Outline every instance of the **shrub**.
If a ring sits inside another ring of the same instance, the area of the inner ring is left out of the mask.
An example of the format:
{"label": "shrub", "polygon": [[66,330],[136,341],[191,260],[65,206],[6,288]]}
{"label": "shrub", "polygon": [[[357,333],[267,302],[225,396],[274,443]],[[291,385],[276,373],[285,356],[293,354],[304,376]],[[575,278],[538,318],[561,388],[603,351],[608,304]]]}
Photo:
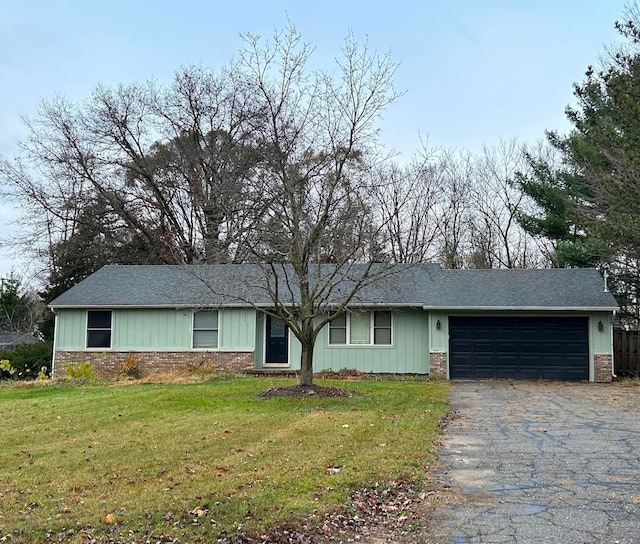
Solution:
{"label": "shrub", "polygon": [[187,371],[191,374],[208,374],[212,373],[216,370],[216,366],[214,362],[210,360],[202,360],[200,361],[192,361],[187,364]]}
{"label": "shrub", "polygon": [[68,363],[64,365],[66,372],[66,377],[70,379],[79,380],[84,380],[91,381],[96,379],[96,377],[92,364],[88,362],[78,363],[74,364]]}
{"label": "shrub", "polygon": [[139,363],[134,353],[130,353],[122,364],[116,367],[115,372],[115,378],[140,378],[140,372]]}
{"label": "shrub", "polygon": [[0,379],[14,378],[13,377],[15,373],[15,368],[12,367],[10,361],[7,359],[2,359],[0,362]]}
{"label": "shrub", "polygon": [[223,381],[236,379],[243,374],[234,370],[227,370],[220,368],[213,360],[202,360],[200,361],[192,361],[187,364],[187,371],[189,375],[197,378],[201,378],[207,381]]}
{"label": "shrub", "polygon": [[6,351],[0,352],[0,360],[9,360],[12,368],[16,371],[11,374],[3,370],[0,374],[0,378],[25,379],[35,379],[44,372],[47,376],[51,373],[52,350],[52,344],[43,342],[41,343],[20,345],[11,351]]}

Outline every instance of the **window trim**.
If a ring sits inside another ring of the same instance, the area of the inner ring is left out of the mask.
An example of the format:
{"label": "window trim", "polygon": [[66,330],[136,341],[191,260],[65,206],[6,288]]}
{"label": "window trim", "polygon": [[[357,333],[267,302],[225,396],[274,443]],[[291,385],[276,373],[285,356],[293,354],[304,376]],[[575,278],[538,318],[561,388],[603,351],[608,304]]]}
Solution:
{"label": "window trim", "polygon": [[[395,326],[393,312],[391,309],[365,309],[361,312],[367,312],[370,314],[369,325],[369,343],[351,343],[351,312],[346,312],[343,314],[345,318],[345,326],[339,326],[334,328],[345,330],[345,343],[331,343],[331,332],[332,326],[335,321],[331,321],[328,325],[327,336],[327,343],[330,348],[342,348],[346,347],[351,348],[365,347],[370,348],[388,348],[394,346],[394,330]],[[386,344],[375,343],[375,330],[390,328],[390,343]],[[375,325],[375,316],[376,312],[385,312],[389,313],[390,321],[390,325],[382,327]]]}
{"label": "window trim", "polygon": [[[113,346],[114,312],[110,309],[93,309],[95,310],[88,309],[86,313],[85,340],[85,349],[92,351],[100,351],[111,350]],[[89,346],[89,331],[109,331],[109,346]],[[97,313],[95,312],[109,313],[109,317],[110,328],[98,327],[89,327],[89,313]]]}
{"label": "window trim", "polygon": [[[199,351],[216,351],[220,350],[220,311],[217,309],[193,309],[191,316],[191,349]],[[215,331],[217,332],[216,341],[216,347],[202,346],[202,347],[194,345],[196,331]],[[216,313],[217,328],[200,328],[196,329],[195,327],[196,313]]]}

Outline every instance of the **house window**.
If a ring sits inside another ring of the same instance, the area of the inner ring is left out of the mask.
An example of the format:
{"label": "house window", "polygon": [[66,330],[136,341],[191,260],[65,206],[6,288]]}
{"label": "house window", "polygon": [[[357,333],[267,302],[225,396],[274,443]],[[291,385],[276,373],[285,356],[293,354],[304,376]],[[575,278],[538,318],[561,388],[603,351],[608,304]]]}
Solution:
{"label": "house window", "polygon": [[389,345],[392,343],[391,326],[391,311],[377,311],[373,313],[373,318],[374,344],[379,345]]}
{"label": "house window", "polygon": [[88,311],[87,318],[87,348],[111,348],[112,317],[112,311]]}
{"label": "house window", "polygon": [[347,318],[345,314],[343,314],[330,322],[329,329],[329,343],[332,344],[341,345],[346,344]]}
{"label": "house window", "polygon": [[390,311],[363,311],[343,315],[330,322],[329,327],[329,345],[391,345],[392,341],[392,320]]}
{"label": "house window", "polygon": [[218,348],[218,311],[198,311],[193,313],[193,348]]}

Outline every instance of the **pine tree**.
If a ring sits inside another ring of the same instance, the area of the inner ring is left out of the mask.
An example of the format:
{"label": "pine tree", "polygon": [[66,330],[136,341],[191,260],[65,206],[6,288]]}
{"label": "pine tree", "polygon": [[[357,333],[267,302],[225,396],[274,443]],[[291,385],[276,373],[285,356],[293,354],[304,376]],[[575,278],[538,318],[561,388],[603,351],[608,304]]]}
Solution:
{"label": "pine tree", "polygon": [[552,131],[547,133],[547,141],[560,157],[558,165],[547,157],[528,156],[533,175],[519,175],[514,182],[537,203],[540,209],[540,215],[521,215],[518,220],[529,233],[551,239],[555,247],[554,260],[557,266],[610,266],[614,280],[614,286],[626,318],[638,322],[638,310],[640,255],[640,12],[637,5],[628,10],[629,20],[615,24],[625,42],[610,54],[600,70],[588,67],[583,83],[573,85],[577,106],[567,108],[566,114],[573,127],[566,136]]}

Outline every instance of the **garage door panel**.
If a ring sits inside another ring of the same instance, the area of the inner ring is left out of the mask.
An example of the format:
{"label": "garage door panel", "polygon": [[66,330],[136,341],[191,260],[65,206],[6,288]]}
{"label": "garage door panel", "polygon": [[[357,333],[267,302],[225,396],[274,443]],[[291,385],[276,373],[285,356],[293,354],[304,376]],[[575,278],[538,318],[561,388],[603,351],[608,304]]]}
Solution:
{"label": "garage door panel", "polygon": [[501,353],[512,354],[518,352],[518,343],[512,339],[507,340],[497,340],[493,346],[496,353]]}
{"label": "garage door panel", "polygon": [[519,344],[519,350],[521,354],[534,354],[537,356],[540,352],[541,349],[539,341],[526,340],[528,341],[521,341]]}
{"label": "garage door panel", "polygon": [[494,365],[477,365],[473,367],[477,378],[488,379],[495,378],[495,369]]}
{"label": "garage door panel", "polygon": [[508,367],[506,366],[517,367],[518,365],[518,359],[514,356],[513,352],[497,352],[492,362],[495,364],[496,361],[502,366]]}
{"label": "garage door panel", "polygon": [[495,352],[476,352],[471,359],[473,364],[477,366],[482,366],[480,365],[489,366],[493,366],[495,359]]}
{"label": "garage door panel", "polygon": [[564,381],[568,379],[566,370],[562,368],[557,367],[544,367],[543,371],[543,375],[544,379],[553,380],[560,380]]}
{"label": "garage door panel", "polygon": [[564,351],[569,355],[571,354],[575,354],[579,356],[583,356],[588,354],[588,346],[586,346],[584,342],[570,341],[563,343],[564,347]]}
{"label": "garage door panel", "polygon": [[518,375],[518,379],[529,380],[537,380],[541,379],[541,373],[539,367],[521,367]]}
{"label": "garage door panel", "polygon": [[482,354],[486,353],[491,355],[495,354],[496,349],[496,345],[494,341],[489,341],[483,340],[478,342],[473,345],[473,352],[476,353]]}
{"label": "garage door panel", "polygon": [[542,356],[538,353],[521,353],[519,359],[521,367],[522,366],[532,367],[536,367],[540,366]]}
{"label": "garage door panel", "polygon": [[540,343],[540,347],[542,355],[552,354],[556,354],[560,356],[564,356],[565,350],[565,345],[563,342],[552,340],[544,339],[544,341]]}
{"label": "garage door panel", "polygon": [[562,329],[557,330],[540,330],[538,335],[538,339],[542,339],[546,342],[563,342],[566,338],[566,331]]}
{"label": "garage door panel", "polygon": [[517,329],[512,326],[506,324],[502,326],[495,328],[494,335],[496,339],[505,340],[509,340],[513,338],[516,333]]}
{"label": "garage door panel", "polygon": [[525,379],[541,379],[544,375],[544,369],[541,365],[540,358],[530,358],[529,360],[521,361],[519,369],[519,374],[514,376],[514,378]]}
{"label": "garage door panel", "polygon": [[541,358],[540,363],[544,368],[559,367],[564,367],[568,366],[568,361],[566,357],[562,355],[554,353],[545,353]]}
{"label": "garage door panel", "polygon": [[449,317],[450,343],[449,368],[451,378],[495,378],[581,380],[588,379],[588,321],[586,317],[516,317],[497,316],[493,317]]}
{"label": "garage door panel", "polygon": [[565,339],[568,341],[583,342],[587,339],[586,336],[587,336],[584,331],[576,330],[567,330],[566,332]]}
{"label": "garage door panel", "polygon": [[512,356],[498,356],[496,360],[497,364],[494,361],[493,368],[494,378],[509,378],[515,376],[519,373],[519,366]]}
{"label": "garage door panel", "polygon": [[568,354],[565,358],[565,365],[569,368],[578,368],[582,366],[584,361],[583,357],[582,357],[577,354]]}
{"label": "garage door panel", "polygon": [[528,329],[524,329],[513,331],[511,335],[517,335],[521,340],[526,341],[526,340],[537,343],[539,339],[540,335],[540,331],[536,328]]}

